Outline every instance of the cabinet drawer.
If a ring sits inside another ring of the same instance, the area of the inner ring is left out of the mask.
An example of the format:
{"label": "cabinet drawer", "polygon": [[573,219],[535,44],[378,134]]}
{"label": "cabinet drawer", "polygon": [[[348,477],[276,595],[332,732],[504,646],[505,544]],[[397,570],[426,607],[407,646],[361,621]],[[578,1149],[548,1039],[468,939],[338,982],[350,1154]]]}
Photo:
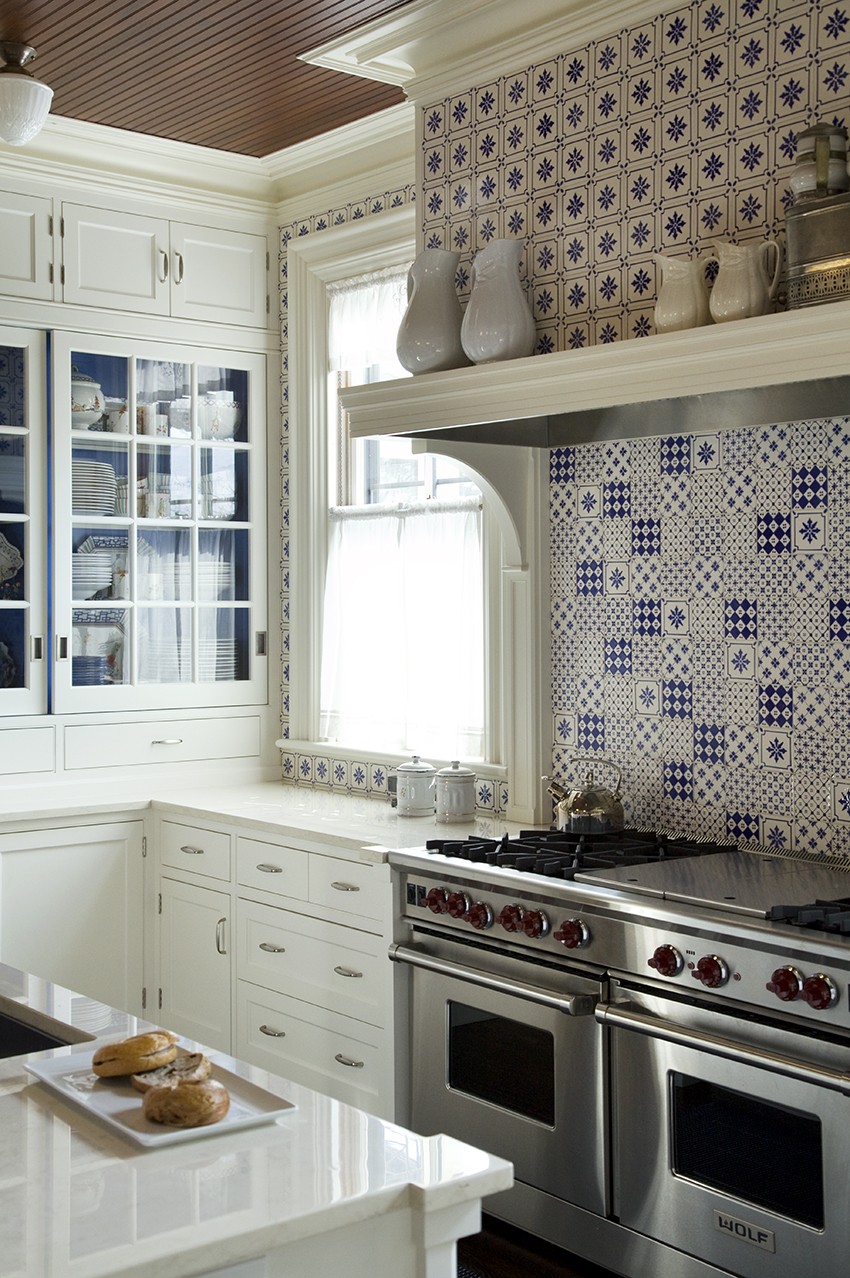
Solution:
{"label": "cabinet drawer", "polygon": [[382,1112],[381,1095],[383,1034],[380,1030],[239,981],[237,996],[237,1041],[235,1054],[243,1060],[373,1113]]}
{"label": "cabinet drawer", "polygon": [[237,881],[241,885],[284,896],[307,901],[308,897],[308,853],[300,849],[239,836],[237,840]]}
{"label": "cabinet drawer", "polygon": [[251,717],[237,718],[134,722],[116,724],[68,726],[65,730],[65,768],[70,769],[151,764],[170,764],[192,760],[254,757],[260,754],[259,718]]}
{"label": "cabinet drawer", "polygon": [[312,855],[309,864],[309,894],[311,902],[359,918],[378,921],[384,918],[387,886],[377,875],[373,866],[364,862],[341,860],[321,855]]}
{"label": "cabinet drawer", "polygon": [[215,878],[230,881],[230,834],[166,821],[160,823],[160,859],[164,865]]}
{"label": "cabinet drawer", "polygon": [[295,998],[379,1026],[384,1023],[382,993],[389,963],[382,940],[337,924],[330,924],[272,907],[240,899],[237,904],[238,977]]}
{"label": "cabinet drawer", "polygon": [[55,767],[55,729],[50,728],[10,729],[0,733],[0,771],[4,775],[28,772],[53,772]]}

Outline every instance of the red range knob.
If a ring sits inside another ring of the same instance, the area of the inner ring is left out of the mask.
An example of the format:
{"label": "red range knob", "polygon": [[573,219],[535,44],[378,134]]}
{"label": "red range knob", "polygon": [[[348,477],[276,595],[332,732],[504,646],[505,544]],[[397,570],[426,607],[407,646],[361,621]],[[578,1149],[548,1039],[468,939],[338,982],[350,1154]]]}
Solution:
{"label": "red range knob", "polygon": [[554,934],[555,939],[561,942],[565,947],[570,949],[583,947],[589,944],[591,937],[590,930],[581,918],[572,918],[563,922]]}
{"label": "red range knob", "polygon": [[783,1002],[795,1001],[802,994],[803,977],[797,969],[791,966],[786,966],[777,969],[773,972],[770,980],[766,985],[766,989]]}
{"label": "red range knob", "polygon": [[427,893],[425,899],[425,904],[429,910],[437,914],[445,913],[448,908],[447,894],[445,889],[441,887],[433,887]]}
{"label": "red range knob", "polygon": [[700,958],[691,974],[693,978],[699,981],[707,988],[719,988],[729,981],[729,968],[723,959],[715,955],[710,955]]}
{"label": "red range knob", "polygon": [[499,915],[499,922],[502,928],[508,932],[514,933],[522,931],[522,923],[525,911],[521,905],[517,903],[513,903],[503,907]]}
{"label": "red range knob", "polygon": [[453,918],[462,918],[466,916],[469,910],[471,904],[468,896],[462,892],[452,892],[448,894],[446,910]]}
{"label": "red range knob", "polygon": [[652,957],[648,959],[648,965],[655,970],[662,976],[669,977],[678,975],[683,969],[684,961],[680,952],[673,945],[665,944],[656,948]]}
{"label": "red range knob", "polygon": [[819,973],[808,977],[803,981],[801,993],[803,998],[810,1007],[817,1010],[823,1010],[835,1005],[838,1000],[838,990],[830,977],[822,973]]}
{"label": "red range knob", "polygon": [[467,915],[468,920],[475,929],[482,930],[489,928],[493,925],[494,917],[492,909],[488,904],[479,901],[474,903],[470,908]]}
{"label": "red range knob", "polygon": [[547,935],[550,927],[548,918],[543,911],[532,910],[525,913],[522,922],[522,929],[526,936],[533,938],[541,937]]}

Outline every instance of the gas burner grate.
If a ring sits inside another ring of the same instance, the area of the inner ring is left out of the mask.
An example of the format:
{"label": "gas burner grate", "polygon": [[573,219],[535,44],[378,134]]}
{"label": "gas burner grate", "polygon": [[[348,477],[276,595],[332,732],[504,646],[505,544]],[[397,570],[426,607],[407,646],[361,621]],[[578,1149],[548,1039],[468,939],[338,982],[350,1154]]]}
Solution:
{"label": "gas burner grate", "polygon": [[521,831],[516,838],[506,835],[499,839],[481,839],[471,835],[464,839],[436,838],[426,841],[426,850],[451,858],[570,881],[580,871],[628,866],[709,854],[723,850],[719,845],[705,844],[628,829],[601,835],[578,834],[554,830]]}
{"label": "gas burner grate", "polygon": [[850,935],[850,898],[843,898],[833,901],[824,901],[818,900],[805,905],[777,905],[770,908],[768,918],[773,921],[781,921],[797,927],[843,935]]}

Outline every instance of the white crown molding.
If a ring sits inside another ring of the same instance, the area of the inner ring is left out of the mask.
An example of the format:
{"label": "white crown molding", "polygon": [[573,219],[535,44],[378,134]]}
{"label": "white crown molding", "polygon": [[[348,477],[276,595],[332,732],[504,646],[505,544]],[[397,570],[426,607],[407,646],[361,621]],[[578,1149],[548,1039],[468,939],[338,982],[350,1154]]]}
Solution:
{"label": "white crown molding", "polygon": [[548,0],[417,0],[401,9],[301,55],[303,61],[338,71],[403,87],[410,100],[451,92],[548,59],[555,53],[579,47],[589,40],[610,35],[656,16],[666,8],[660,0],[562,0],[558,3]]}
{"label": "white crown molding", "polygon": [[394,189],[415,180],[415,136],[416,110],[411,104],[403,103],[269,156],[263,162],[269,177],[278,220],[291,221],[323,206],[332,207],[358,199],[378,189]]}
{"label": "white crown molding", "polygon": [[12,148],[0,143],[0,169],[32,177],[84,186],[87,190],[126,191],[129,180],[135,195],[166,196],[182,204],[212,204],[233,211],[268,214],[269,184],[262,160],[51,115],[39,135],[24,148]]}

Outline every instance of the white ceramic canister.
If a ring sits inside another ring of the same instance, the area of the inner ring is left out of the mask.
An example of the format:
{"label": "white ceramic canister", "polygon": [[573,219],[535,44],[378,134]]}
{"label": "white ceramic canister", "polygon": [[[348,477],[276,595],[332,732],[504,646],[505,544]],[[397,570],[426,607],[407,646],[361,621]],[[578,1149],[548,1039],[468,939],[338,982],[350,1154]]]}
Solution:
{"label": "white ceramic canister", "polygon": [[434,815],[435,803],[434,783],[438,772],[433,766],[414,755],[410,762],[400,765],[397,769],[397,815],[412,817]]}
{"label": "white ceramic canister", "polygon": [[436,821],[441,822],[458,822],[473,818],[475,807],[475,774],[470,770],[460,765],[458,761],[453,761],[450,766],[439,770],[436,775]]}

